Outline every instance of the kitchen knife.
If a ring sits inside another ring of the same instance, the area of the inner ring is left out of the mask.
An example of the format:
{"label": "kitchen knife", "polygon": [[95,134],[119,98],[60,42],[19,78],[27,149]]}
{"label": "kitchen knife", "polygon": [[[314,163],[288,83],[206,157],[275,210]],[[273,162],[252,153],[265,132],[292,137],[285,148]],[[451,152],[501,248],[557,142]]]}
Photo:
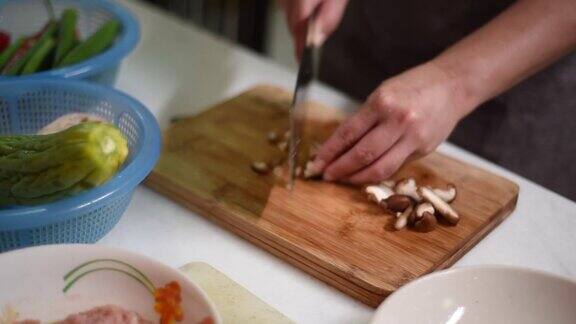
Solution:
{"label": "kitchen knife", "polygon": [[315,53],[319,44],[317,40],[314,19],[315,21],[316,11],[308,18],[306,38],[306,43],[302,53],[290,111],[289,121],[290,125],[289,151],[288,155],[289,173],[288,189],[292,190],[294,186],[298,166],[302,127],[305,117],[305,110],[304,103],[306,100],[310,86],[314,76],[314,61]]}

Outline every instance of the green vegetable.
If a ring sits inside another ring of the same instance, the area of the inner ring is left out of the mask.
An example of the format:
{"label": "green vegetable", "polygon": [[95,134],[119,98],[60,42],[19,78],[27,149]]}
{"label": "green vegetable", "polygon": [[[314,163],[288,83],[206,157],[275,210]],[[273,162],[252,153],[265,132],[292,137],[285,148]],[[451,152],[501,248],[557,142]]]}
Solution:
{"label": "green vegetable", "polygon": [[120,130],[111,124],[90,122],[77,125],[58,133],[47,135],[27,135],[5,136],[0,137],[0,206],[17,204],[22,205],[29,205],[49,202],[66,197],[103,184],[117,172],[124,162],[128,154],[127,142]]}
{"label": "green vegetable", "polygon": [[74,9],[66,9],[62,14],[59,25],[56,51],[53,63],[56,66],[65,56],[76,44],[77,41],[76,36],[77,16],[77,11]]}
{"label": "green vegetable", "polygon": [[47,25],[44,31],[32,48],[31,48],[12,66],[8,70],[5,74],[11,76],[18,75],[22,69],[28,61],[39,49],[46,41],[48,39],[52,37],[56,29],[56,24],[54,21],[50,21]]}
{"label": "green vegetable", "polygon": [[0,71],[9,60],[16,52],[24,42],[26,38],[22,37],[17,40],[0,54]]}
{"label": "green vegetable", "polygon": [[109,21],[100,27],[96,32],[83,42],[78,45],[67,54],[57,66],[58,67],[62,67],[72,65],[78,63],[94,56],[102,52],[112,44],[120,31],[121,26],[119,22],[115,21]]}
{"label": "green vegetable", "polygon": [[41,66],[43,62],[45,62],[52,50],[55,46],[55,40],[51,38],[47,38],[40,42],[36,52],[32,54],[28,61],[23,68],[20,74],[22,75],[31,74],[37,72]]}

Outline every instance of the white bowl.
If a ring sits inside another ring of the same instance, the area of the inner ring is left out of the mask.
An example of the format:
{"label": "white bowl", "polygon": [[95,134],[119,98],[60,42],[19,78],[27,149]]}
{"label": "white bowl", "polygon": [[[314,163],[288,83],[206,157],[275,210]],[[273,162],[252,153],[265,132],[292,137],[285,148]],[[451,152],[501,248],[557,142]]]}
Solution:
{"label": "white bowl", "polygon": [[478,266],[445,270],[428,275],[406,285],[387,298],[378,308],[372,321],[373,324],[431,323],[464,324],[487,323],[496,324],[503,323],[541,324],[545,323],[564,324],[576,324],[576,282],[571,280],[534,270],[500,266]]}
{"label": "white bowl", "polygon": [[[138,313],[145,318],[157,323],[160,316],[154,311],[155,300],[150,289],[133,278],[129,273],[140,278],[144,276],[150,280],[150,287],[156,288],[161,287],[172,281],[178,282],[181,288],[181,305],[184,315],[184,321],[179,323],[199,323],[207,318],[211,318],[213,323],[221,323],[213,305],[199,288],[178,271],[147,257],[115,248],[96,245],[82,245],[53,245],[36,247],[0,254],[0,315],[6,316],[7,312],[19,312],[19,319],[38,319],[44,323],[64,318],[69,314],[84,311],[97,306],[113,304]],[[80,269],[67,279],[63,277],[72,270],[87,262],[102,259],[112,259],[124,262],[98,261]],[[62,291],[72,279],[85,272],[89,273],[78,280],[66,292]],[[98,268],[112,268],[117,270],[108,270],[88,272]]]}

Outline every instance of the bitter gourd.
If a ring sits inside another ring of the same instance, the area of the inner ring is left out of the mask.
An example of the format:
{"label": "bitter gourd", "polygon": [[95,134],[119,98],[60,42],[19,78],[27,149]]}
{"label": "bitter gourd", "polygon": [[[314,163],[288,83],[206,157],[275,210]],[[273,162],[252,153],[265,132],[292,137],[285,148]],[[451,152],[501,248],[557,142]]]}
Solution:
{"label": "bitter gourd", "polygon": [[120,168],[127,158],[128,152],[128,143],[118,128],[108,123],[89,122],[77,125],[58,133],[46,135],[20,135],[0,137],[0,206],[7,205],[30,205],[49,202],[84,191],[102,184],[112,177]]}

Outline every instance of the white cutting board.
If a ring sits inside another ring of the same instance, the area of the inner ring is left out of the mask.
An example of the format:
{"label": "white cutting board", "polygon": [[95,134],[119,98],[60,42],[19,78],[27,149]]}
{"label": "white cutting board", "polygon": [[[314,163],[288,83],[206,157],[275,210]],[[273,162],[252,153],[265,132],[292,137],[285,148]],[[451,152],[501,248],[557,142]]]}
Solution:
{"label": "white cutting board", "polygon": [[206,263],[200,262],[190,262],[179,269],[193,282],[203,289],[215,306],[222,319],[223,323],[228,324],[241,324],[245,323],[254,324],[286,324],[294,322],[260,299],[249,291]]}

